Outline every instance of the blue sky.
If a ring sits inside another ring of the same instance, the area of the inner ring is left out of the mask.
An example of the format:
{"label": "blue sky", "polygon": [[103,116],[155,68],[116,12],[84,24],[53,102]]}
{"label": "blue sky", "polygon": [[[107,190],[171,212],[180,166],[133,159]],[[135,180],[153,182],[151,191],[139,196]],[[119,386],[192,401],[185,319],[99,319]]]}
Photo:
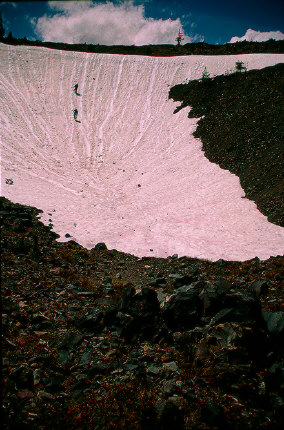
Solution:
{"label": "blue sky", "polygon": [[234,2],[227,0],[118,0],[114,1],[97,1],[89,2],[85,1],[51,2],[42,1],[16,2],[0,2],[0,10],[2,14],[6,35],[10,30],[15,37],[26,37],[30,39],[47,40],[70,43],[135,44],[175,43],[178,29],[182,28],[184,35],[184,43],[202,41],[212,44],[221,44],[229,42],[234,37],[259,41],[271,38],[280,39],[284,38],[284,0],[238,0]]}

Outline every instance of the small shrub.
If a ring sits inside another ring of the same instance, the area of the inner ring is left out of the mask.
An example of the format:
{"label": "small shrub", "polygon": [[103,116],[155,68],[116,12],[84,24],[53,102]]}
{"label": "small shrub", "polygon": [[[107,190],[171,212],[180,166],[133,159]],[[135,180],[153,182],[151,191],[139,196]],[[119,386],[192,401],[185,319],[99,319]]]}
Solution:
{"label": "small shrub", "polygon": [[202,80],[210,79],[210,74],[208,72],[206,67],[205,67],[203,72],[202,75]]}
{"label": "small shrub", "polygon": [[236,61],[235,68],[236,66],[236,71],[239,72],[246,71],[247,69],[247,68],[244,64],[243,62],[239,61],[237,63]]}

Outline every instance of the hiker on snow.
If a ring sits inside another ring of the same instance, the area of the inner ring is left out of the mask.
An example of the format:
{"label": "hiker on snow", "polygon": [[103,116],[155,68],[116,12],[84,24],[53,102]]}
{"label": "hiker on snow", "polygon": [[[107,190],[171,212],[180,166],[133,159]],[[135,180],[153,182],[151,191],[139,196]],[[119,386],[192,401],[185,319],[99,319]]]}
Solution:
{"label": "hiker on snow", "polygon": [[74,120],[77,120],[78,112],[79,111],[75,108],[73,111],[74,116]]}
{"label": "hiker on snow", "polygon": [[78,91],[77,93],[78,88],[78,84],[75,84],[74,89],[75,94],[78,95]]}

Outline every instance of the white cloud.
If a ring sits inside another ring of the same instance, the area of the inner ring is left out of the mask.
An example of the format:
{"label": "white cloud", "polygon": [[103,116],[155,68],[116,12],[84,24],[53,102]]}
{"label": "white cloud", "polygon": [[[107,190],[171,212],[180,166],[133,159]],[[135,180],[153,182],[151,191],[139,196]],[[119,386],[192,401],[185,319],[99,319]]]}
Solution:
{"label": "white cloud", "polygon": [[[144,5],[134,5],[132,1],[115,4],[111,2],[94,4],[90,2],[61,2],[53,1],[48,3],[53,12],[53,16],[44,16],[38,19],[35,24],[35,32],[43,41],[47,41],[71,43],[85,43],[113,45],[121,44],[124,45],[165,44],[175,44],[178,31],[183,28],[180,19],[173,20],[169,19],[164,20],[160,19],[146,18],[144,14]],[[193,39],[184,34],[184,43],[190,43]]]}
{"label": "white cloud", "polygon": [[247,40],[245,41],[250,41],[261,42],[269,40],[269,39],[280,40],[284,39],[284,35],[282,32],[278,31],[263,32],[257,31],[250,29],[248,29],[246,33],[243,37],[232,37],[229,43],[233,43],[242,41]]}

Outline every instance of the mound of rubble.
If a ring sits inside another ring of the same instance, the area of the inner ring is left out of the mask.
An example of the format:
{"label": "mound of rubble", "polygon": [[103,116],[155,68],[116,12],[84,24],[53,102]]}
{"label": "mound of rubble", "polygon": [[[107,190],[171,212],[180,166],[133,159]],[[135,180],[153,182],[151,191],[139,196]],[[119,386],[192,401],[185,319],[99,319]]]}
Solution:
{"label": "mound of rubble", "polygon": [[283,338],[284,333],[283,268],[283,257],[274,257],[262,262],[257,258],[244,262],[218,261],[214,263],[204,260],[173,256],[166,259],[142,258],[108,249],[102,243],[88,251],[74,242],[58,243],[54,232],[37,220],[38,210],[12,203],[1,197],[2,282],[3,424],[5,429],[198,429],[225,428],[229,429],[280,428],[283,424],[284,397]]}

